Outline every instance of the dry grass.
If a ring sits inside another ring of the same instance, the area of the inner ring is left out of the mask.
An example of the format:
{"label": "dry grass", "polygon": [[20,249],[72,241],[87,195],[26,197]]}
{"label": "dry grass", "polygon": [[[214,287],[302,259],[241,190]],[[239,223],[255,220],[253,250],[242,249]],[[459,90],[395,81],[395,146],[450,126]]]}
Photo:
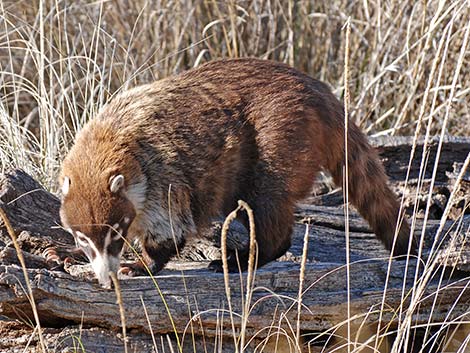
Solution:
{"label": "dry grass", "polygon": [[[77,131],[116,90],[163,77],[212,59],[225,57],[254,56],[287,62],[317,78],[329,82],[338,95],[342,96],[345,38],[342,28],[350,16],[351,33],[349,42],[351,117],[369,133],[384,134],[413,134],[419,117],[430,123],[430,132],[434,134],[440,130],[451,86],[455,89],[452,100],[452,109],[446,132],[459,135],[470,135],[468,99],[470,91],[469,57],[468,50],[463,58],[463,67],[454,86],[452,81],[470,12],[467,1],[415,1],[371,2],[367,0],[354,2],[338,1],[313,2],[288,0],[218,1],[212,0],[156,1],[35,1],[0,1],[0,157],[2,170],[9,165],[21,166],[39,177],[49,187],[53,186],[59,163]],[[434,60],[438,66],[443,63],[443,72],[438,76],[429,70]],[[446,42],[447,50],[439,52],[439,44]]]}
{"label": "dry grass", "polygon": [[[346,94],[349,117],[370,134],[409,134],[414,136],[443,134],[470,135],[469,120],[470,70],[468,40],[470,5],[467,0],[393,1],[346,1],[242,0],[219,1],[215,0],[96,1],[60,0],[0,1],[0,172],[11,166],[23,168],[53,190],[59,165],[75,134],[116,91],[170,75],[212,59],[227,57],[253,56],[286,62],[331,85],[339,98]],[[387,339],[387,327],[366,327],[352,320],[341,324],[330,334],[339,336],[337,351],[381,350]],[[291,332],[281,331],[279,322],[267,329],[270,339],[259,343],[257,351],[273,351],[282,341],[288,352],[299,351],[299,328],[293,322]],[[460,328],[468,329],[468,324],[449,322],[441,330],[448,330],[448,347],[465,352],[468,341]],[[404,320],[391,351],[396,352],[410,339],[411,321]],[[420,275],[421,287],[426,285],[427,275],[433,272],[432,257]],[[412,294],[414,302],[419,305],[422,288],[417,286]],[[248,290],[244,315],[249,315],[251,302]],[[301,295],[291,300],[301,310]],[[344,86],[344,67],[347,71],[348,92]],[[350,32],[347,42],[344,26],[347,21]],[[370,313],[356,313],[364,319]]]}

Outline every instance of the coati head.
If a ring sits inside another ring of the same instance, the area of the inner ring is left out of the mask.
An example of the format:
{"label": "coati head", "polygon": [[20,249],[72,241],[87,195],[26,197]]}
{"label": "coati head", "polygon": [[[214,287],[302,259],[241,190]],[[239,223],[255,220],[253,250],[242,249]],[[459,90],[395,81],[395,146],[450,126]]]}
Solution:
{"label": "coati head", "polygon": [[128,230],[136,215],[135,207],[128,194],[124,175],[116,172],[106,174],[103,178],[90,183],[87,177],[78,173],[65,174],[61,177],[62,187],[62,203],[60,211],[61,220],[64,227],[74,236],[77,246],[83,250],[90,262],[100,284],[104,287],[110,288],[111,284],[109,272],[117,272],[120,264],[120,256]]}

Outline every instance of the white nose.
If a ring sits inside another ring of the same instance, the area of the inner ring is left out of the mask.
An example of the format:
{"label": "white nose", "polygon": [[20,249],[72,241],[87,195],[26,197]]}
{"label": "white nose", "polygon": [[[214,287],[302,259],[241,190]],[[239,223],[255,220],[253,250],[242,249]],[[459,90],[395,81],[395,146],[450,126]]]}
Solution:
{"label": "white nose", "polygon": [[110,289],[111,285],[110,272],[118,273],[119,265],[119,258],[114,256],[110,256],[106,254],[104,256],[98,253],[91,263],[93,269],[101,286]]}

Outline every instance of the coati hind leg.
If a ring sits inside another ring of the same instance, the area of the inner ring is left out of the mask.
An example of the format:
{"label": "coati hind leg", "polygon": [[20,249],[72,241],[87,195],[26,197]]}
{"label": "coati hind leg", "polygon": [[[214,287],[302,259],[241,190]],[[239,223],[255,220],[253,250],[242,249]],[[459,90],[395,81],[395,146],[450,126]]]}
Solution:
{"label": "coati hind leg", "polygon": [[[255,182],[265,185],[249,194],[239,196],[252,208],[254,215],[255,230],[257,249],[257,268],[281,256],[287,251],[291,244],[291,235],[294,219],[293,214],[294,206],[290,203],[288,198],[283,196],[280,188],[276,187],[273,179],[268,178],[264,180],[259,179]],[[246,271],[248,265],[249,249],[236,250],[228,249],[228,266],[230,272]],[[223,272],[221,259],[210,262],[209,268],[219,272]],[[237,219],[249,230],[249,222],[246,214],[240,214]]]}
{"label": "coati hind leg", "polygon": [[[235,197],[246,202],[253,209],[257,249],[257,266],[259,267],[283,255],[289,248],[291,244],[291,234],[294,222],[294,212],[295,202],[306,196],[311,189],[320,162],[319,157],[305,152],[314,150],[314,144],[317,139],[312,138],[311,133],[317,130],[308,116],[311,112],[303,111],[289,116],[288,120],[298,122],[285,128],[281,128],[261,119],[257,128],[256,144],[256,155],[257,161],[253,169],[249,168],[244,180],[246,185],[240,185],[240,189]],[[228,259],[230,271],[246,270],[248,262],[248,248],[244,251],[231,252]],[[271,107],[273,111],[257,112],[266,116],[276,116],[277,111],[283,111],[283,107]],[[248,230],[249,229],[248,218],[244,215],[239,218]],[[213,269],[221,271],[221,262],[211,264]]]}
{"label": "coati hind leg", "polygon": [[273,195],[268,193],[267,195],[259,195],[255,198],[249,201],[254,212],[255,229],[257,249],[257,266],[259,267],[282,256],[291,247],[291,236],[294,220],[294,205],[291,205],[288,198],[280,195]]}

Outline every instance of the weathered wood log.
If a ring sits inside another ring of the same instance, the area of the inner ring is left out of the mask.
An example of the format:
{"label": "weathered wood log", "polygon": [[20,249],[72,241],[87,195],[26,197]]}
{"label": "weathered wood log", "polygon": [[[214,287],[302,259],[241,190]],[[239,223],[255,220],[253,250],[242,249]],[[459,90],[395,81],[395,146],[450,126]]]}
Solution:
{"label": "weathered wood log", "polygon": [[[60,227],[60,220],[59,216],[60,200],[55,196],[44,189],[39,183],[26,173],[20,170],[16,170],[0,175],[0,204],[6,213],[16,233],[20,235],[18,239],[23,250],[38,255],[46,248],[52,244],[60,244],[66,246],[73,246],[73,241],[67,232]],[[10,238],[6,231],[2,220],[0,220],[0,245],[4,245],[10,243]]]}
{"label": "weathered wood log", "polygon": [[[115,302],[116,298],[113,291],[104,291],[94,282],[78,279],[62,273],[42,270],[30,270],[35,296],[44,324],[56,326],[81,323],[86,317],[86,324],[109,327],[117,333],[108,332],[101,341],[94,335],[82,335],[87,351],[95,351],[100,342],[111,351],[124,346],[119,334],[119,309]],[[183,274],[179,271],[164,271],[156,280],[180,334],[192,322],[203,325],[204,330],[199,326],[195,327],[196,343],[200,344],[204,333],[206,348],[216,344],[218,327],[224,323],[226,327],[230,327],[227,315],[223,321],[222,309],[227,308],[222,275],[210,273],[205,270],[192,270]],[[347,299],[345,268],[336,263],[325,261],[317,262],[315,258],[310,258],[306,273],[306,286],[311,287],[304,293],[304,304],[309,309],[301,315],[301,331],[315,341],[314,332],[323,332],[345,319],[346,311],[341,309]],[[253,301],[260,300],[250,315],[249,334],[257,334],[258,340],[264,339],[263,332],[259,332],[270,320],[277,321],[282,313],[285,323],[294,323],[296,318],[296,300],[299,272],[298,267],[286,261],[269,265],[257,272],[257,284],[273,290],[280,299],[270,297],[268,292],[260,290],[255,293]],[[172,326],[162,300],[153,282],[147,277],[124,280],[122,284],[128,329],[139,334],[131,347],[143,347],[150,342],[150,326],[156,334],[172,334]],[[351,293],[353,314],[369,313],[366,322],[377,322],[378,312],[368,312],[372,302],[380,307],[387,270],[386,253],[370,234],[354,234],[350,243],[376,246],[378,255],[381,250],[385,258],[381,260],[353,263],[351,267]],[[468,310],[467,302],[469,293],[465,286],[467,278],[455,278],[452,286],[439,286],[437,280],[428,285],[420,303],[420,311],[416,313],[417,323],[425,324],[430,316],[428,312],[435,295],[439,305],[433,308],[432,318],[438,322],[460,316]],[[29,303],[20,284],[22,276],[21,268],[10,265],[0,269],[0,287],[7,286],[9,291],[1,290],[2,312],[10,317],[28,313]],[[385,301],[387,311],[381,318],[388,323],[401,303],[401,291],[405,262],[394,262],[388,282],[389,289]],[[327,228],[318,226],[311,229],[310,255],[318,253],[328,256],[328,248],[332,245],[321,242]],[[242,294],[239,290],[238,278],[233,275],[231,279],[233,310],[237,313],[244,312],[240,306]],[[297,225],[292,256],[300,256],[303,225]],[[343,247],[341,231],[328,232],[331,241],[335,240]],[[223,352],[234,352],[230,340],[226,338]],[[72,337],[63,337],[69,330],[59,335],[63,344],[71,342]],[[192,345],[188,341],[184,351],[192,352]],[[144,305],[149,313],[149,322],[143,310]],[[175,339],[164,344],[176,346]],[[408,271],[411,275],[415,269],[412,265]],[[376,252],[372,247],[366,246],[369,251]],[[460,295],[460,302],[454,301]],[[236,328],[241,323],[236,320]],[[278,329],[285,329],[283,324]],[[316,251],[322,247],[326,250]]]}
{"label": "weathered wood log", "polygon": [[[222,312],[228,309],[228,302],[225,296],[223,276],[203,270],[166,271],[155,278],[157,285],[148,277],[133,278],[121,282],[121,286],[128,330],[150,334],[151,330],[156,334],[173,334],[173,323],[181,336],[184,331],[189,337],[190,323],[194,324],[193,331],[200,339],[203,334],[207,342],[214,342],[222,327],[226,329],[224,335],[231,336],[229,314]],[[82,281],[67,274],[35,269],[29,271],[35,298],[43,324],[55,326],[85,323],[89,326],[96,325],[120,332],[119,309],[114,291],[101,289],[96,282]],[[350,269],[350,293],[352,313],[359,316],[365,323],[377,322],[382,301],[386,309],[380,318],[384,324],[396,322],[402,299],[411,287],[415,265],[408,266],[408,286],[402,292],[402,285],[406,265],[404,261],[393,262],[385,296],[383,290],[387,276],[388,261],[384,258],[370,261],[352,263]],[[261,339],[265,337],[263,329],[273,321],[279,331],[295,324],[297,317],[296,302],[299,280],[299,265],[288,262],[276,262],[257,271],[255,286],[261,287],[254,292],[246,333]],[[345,307],[348,298],[346,268],[338,263],[315,262],[311,260],[305,271],[306,284],[302,302],[305,307],[300,316],[300,327],[303,334],[326,331],[347,318]],[[468,312],[468,303],[470,292],[466,285],[469,277],[456,277],[444,286],[439,284],[439,276],[435,276],[420,296],[419,307],[413,314],[416,325],[427,324],[434,299],[438,303],[432,310],[432,321],[441,322],[457,318]],[[19,314],[29,316],[30,304],[24,292],[24,281],[21,269],[13,265],[2,265],[0,269],[0,308],[4,316],[15,317]],[[239,289],[240,285],[238,276],[230,276],[232,311],[237,315],[243,313],[242,302],[244,295]],[[323,236],[323,229],[312,230],[313,252],[320,246],[326,246],[317,238]],[[238,331],[242,322],[235,316],[234,324]],[[301,236],[304,229],[299,225],[296,233]],[[352,242],[360,239],[352,237]],[[144,306],[149,316],[145,316]],[[271,296],[272,290],[277,296]],[[189,352],[193,348],[186,346]]]}
{"label": "weathered wood log", "polygon": [[[252,342],[246,351],[250,352],[273,332],[291,332],[296,325],[300,266],[304,234],[309,223],[308,257],[304,275],[305,280],[299,324],[302,334],[311,346],[326,344],[322,335],[347,319],[346,304],[350,298],[351,313],[366,325],[389,325],[393,331],[402,318],[403,311],[412,304],[412,319],[415,325],[464,319],[468,313],[470,257],[468,242],[470,219],[457,211],[468,205],[468,190],[465,183],[461,192],[463,205],[456,208],[457,223],[449,220],[437,239],[438,219],[448,200],[435,196],[441,194],[448,197],[462,162],[470,150],[470,139],[450,139],[444,142],[436,187],[440,189],[431,201],[436,211],[426,225],[422,261],[432,263],[425,266],[423,262],[389,260],[389,254],[371,232],[366,222],[353,211],[349,220],[350,238],[349,293],[346,260],[345,222],[341,191],[310,198],[297,208],[292,247],[285,256],[257,271],[246,332]],[[41,322],[46,328],[47,340],[49,347],[72,347],[74,338],[80,336],[86,351],[124,351],[119,310],[114,291],[102,289],[92,277],[89,265],[78,264],[67,267],[67,272],[52,269],[41,255],[46,247],[59,245],[65,250],[73,248],[72,238],[58,226],[59,200],[22,171],[16,171],[0,177],[0,205],[7,213],[19,237]],[[184,342],[182,352],[207,351],[234,352],[232,326],[223,275],[210,272],[205,268],[209,260],[218,256],[219,251],[210,238],[219,233],[214,231],[205,238],[189,246],[185,255],[171,263],[153,279],[149,277],[125,278],[120,282],[129,338],[129,347],[136,351],[150,351],[154,346],[153,333],[160,348],[164,345],[166,351],[176,350],[178,340]],[[0,220],[0,314],[10,321],[0,323],[0,331],[15,330],[12,319],[32,317],[30,303],[25,291],[25,280],[9,238]],[[399,185],[403,181],[409,157],[410,139],[399,138],[382,141],[379,150],[394,184]],[[244,307],[246,275],[229,275],[234,333],[239,334]],[[10,352],[15,342],[24,348],[33,332],[18,334],[17,341],[6,342],[0,339],[0,348]],[[246,235],[241,230],[232,235],[234,248],[246,243]],[[413,163],[408,186],[416,185],[418,167]],[[416,277],[425,280],[424,272],[431,274],[422,285],[421,294],[413,284]],[[418,219],[414,232],[420,236],[423,224]],[[411,303],[408,294],[412,289],[418,297]],[[407,206],[413,207],[415,198],[410,196]],[[430,176],[428,169],[425,174],[425,184]],[[416,161],[420,161],[418,145]]]}
{"label": "weathered wood log", "polygon": [[[439,138],[435,137],[431,138],[427,145],[424,172],[420,175],[421,161],[423,155],[424,141],[422,137],[417,140],[416,148],[410,165],[410,154],[412,149],[412,137],[383,137],[370,138],[371,143],[376,147],[392,182],[392,189],[399,194],[405,194],[405,200],[404,205],[409,215],[416,211],[422,218],[424,214],[428,198]],[[429,219],[440,219],[447,204],[448,198],[454,186],[456,179],[462,168],[463,162],[470,153],[470,137],[455,137],[449,136],[444,138],[436,173],[436,177],[433,181],[431,208],[429,212]],[[329,190],[330,184],[320,184],[314,189],[314,194],[304,203],[326,206],[340,206],[344,204],[342,190]],[[467,206],[470,202],[470,171],[467,171],[459,185],[460,190],[456,196],[450,215],[452,219],[457,219],[463,211],[469,214]],[[409,165],[408,181],[405,182]]]}
{"label": "weathered wood log", "polygon": [[[90,328],[79,326],[71,326],[64,328],[43,328],[44,339],[51,352],[84,352],[99,353],[103,352],[124,353],[126,341],[128,352],[209,352],[232,353],[236,351],[233,340],[221,337],[217,338],[191,335],[191,333],[177,340],[174,335],[161,335],[157,334],[151,335],[134,331],[128,333],[125,340],[122,334],[96,327]],[[41,352],[37,335],[32,328],[18,321],[0,321],[0,352]],[[321,352],[321,348],[312,347],[308,353]],[[277,353],[288,352],[282,349],[274,342],[278,348]],[[263,342],[258,339],[254,339],[254,346]],[[269,346],[267,351],[274,353],[275,349],[269,350]],[[275,341],[282,341],[282,336]],[[252,352],[249,348],[246,352]]]}
{"label": "weathered wood log", "polygon": [[[126,335],[127,340],[124,340],[122,333],[118,333],[101,328],[74,327],[70,326],[66,328],[43,328],[44,339],[51,352],[89,352],[93,353],[102,352],[125,353],[125,341],[127,341],[127,347],[129,352],[179,352],[178,347],[178,343],[172,335],[161,335],[155,334],[153,337],[144,333],[132,332]],[[0,352],[18,351],[19,347],[29,347],[26,352],[40,352],[38,337],[32,328],[18,321],[0,321]],[[188,336],[182,344],[186,352],[190,346],[192,350],[194,345],[196,352],[213,351],[214,342],[201,340],[195,342]],[[234,352],[233,342],[228,341],[223,344],[228,349],[224,352]],[[232,351],[228,350],[231,345]]]}
{"label": "weathered wood log", "polygon": [[[424,139],[423,137],[418,138],[414,155],[411,165],[409,163],[410,155],[412,148],[412,138],[403,136],[393,137],[384,136],[369,139],[372,145],[376,147],[389,176],[393,181],[404,180],[408,170],[408,166],[410,165],[409,175],[409,179],[416,179],[421,173],[425,179],[431,178],[437,153],[437,149],[439,141],[439,137],[432,137],[428,142],[428,146],[426,156],[427,163],[424,172],[420,172],[421,168],[421,160],[423,155]],[[463,162],[470,152],[470,138],[464,137],[447,136],[443,139],[443,143],[437,169],[436,180],[445,182],[449,179],[447,173],[454,171],[455,167],[454,162]]]}

